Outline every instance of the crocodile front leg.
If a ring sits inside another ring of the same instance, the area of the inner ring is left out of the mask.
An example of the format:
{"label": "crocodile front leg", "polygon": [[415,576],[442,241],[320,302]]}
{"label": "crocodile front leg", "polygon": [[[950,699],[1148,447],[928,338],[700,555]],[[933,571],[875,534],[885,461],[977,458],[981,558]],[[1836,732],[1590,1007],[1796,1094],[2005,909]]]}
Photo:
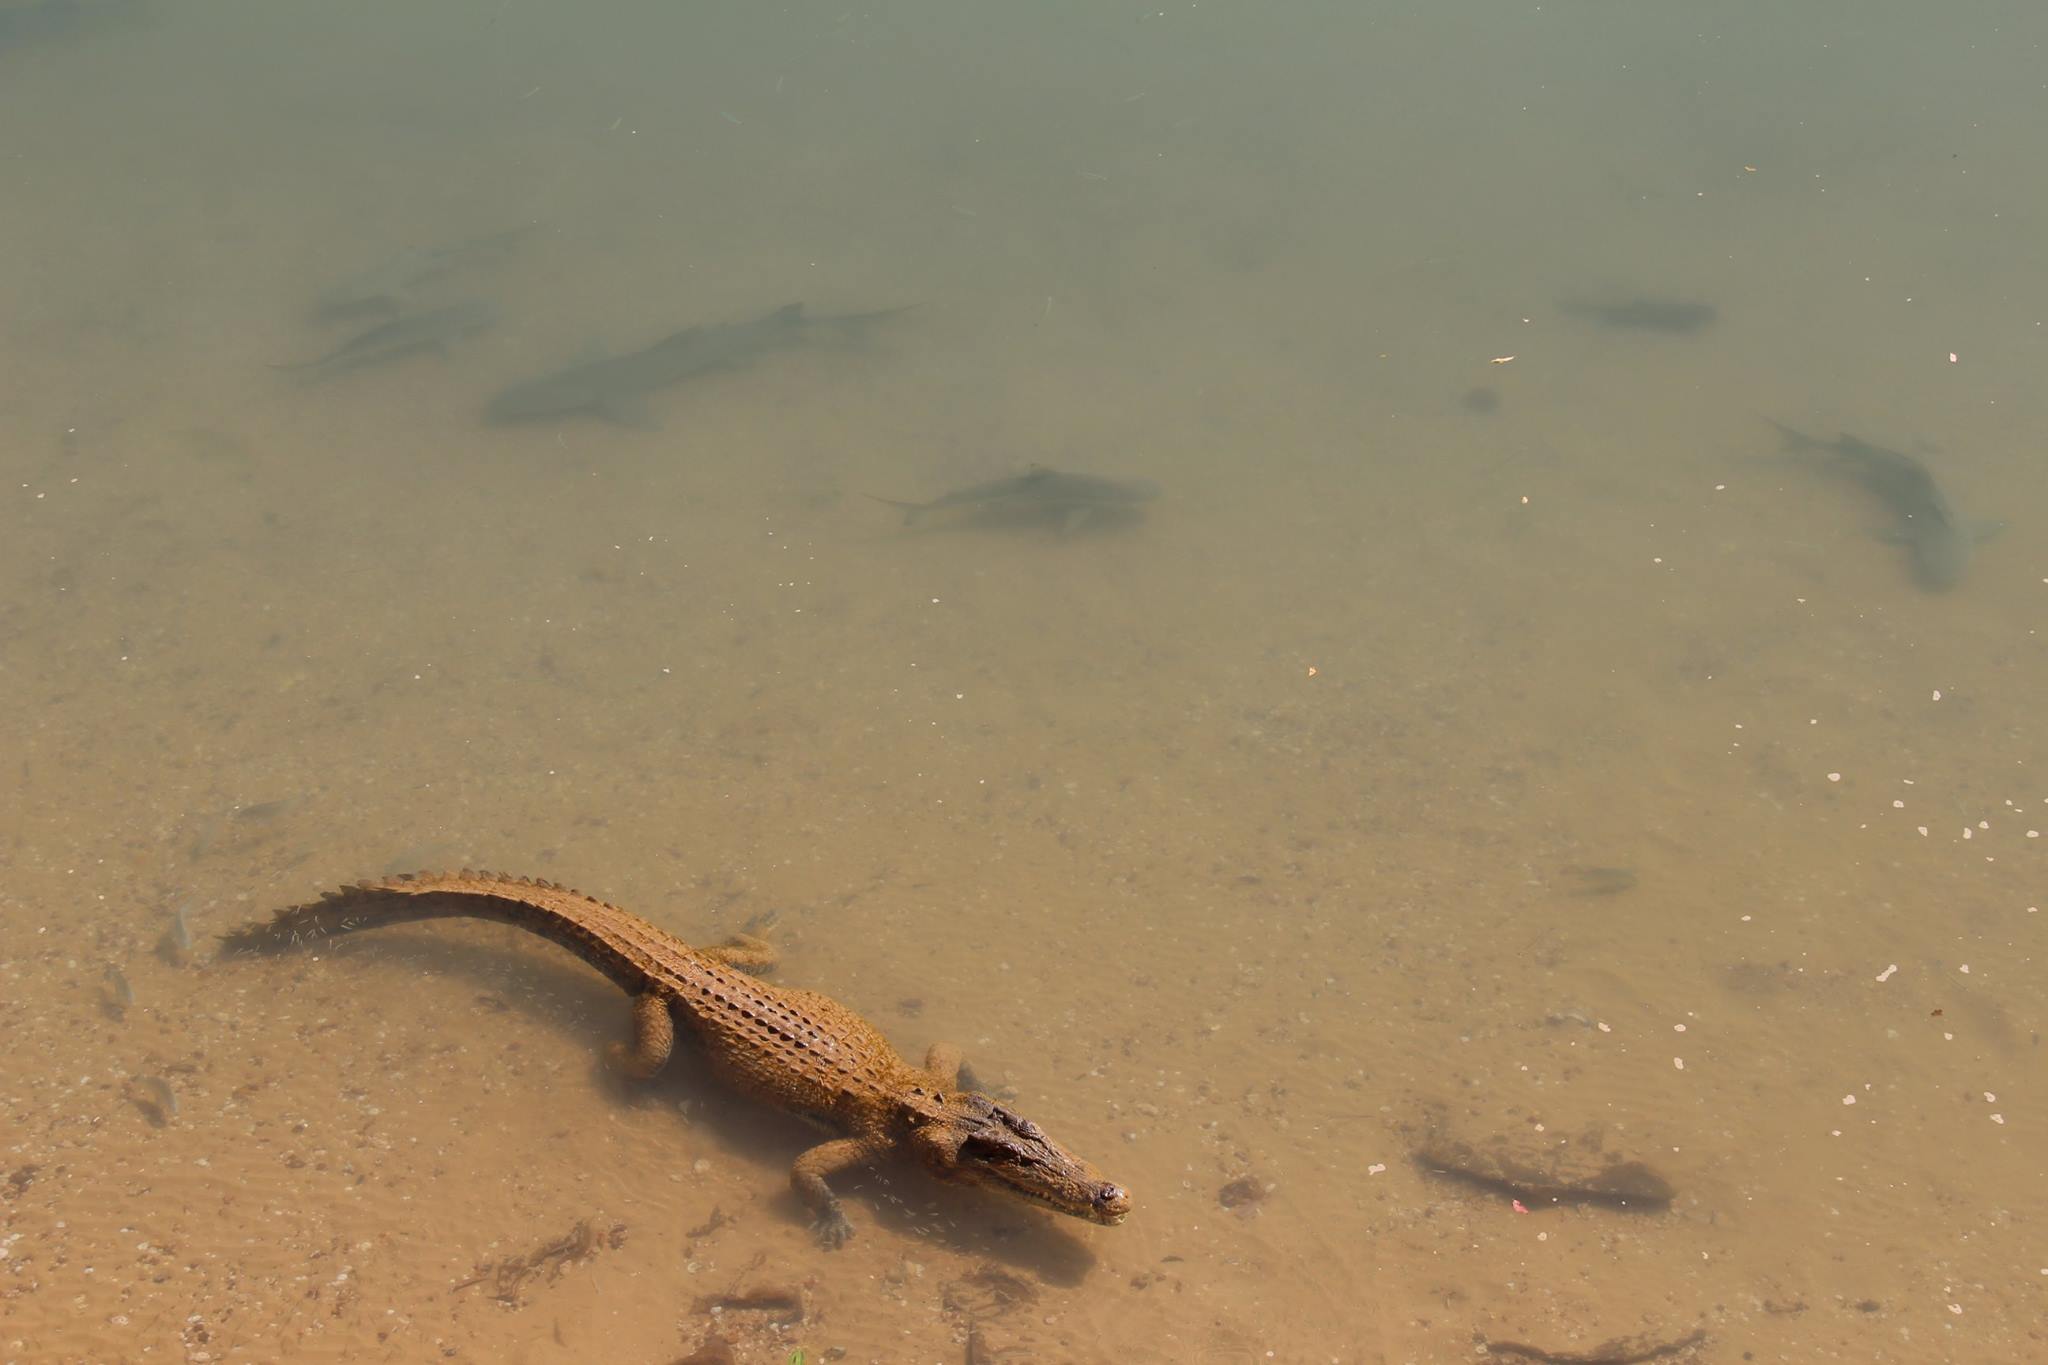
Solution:
{"label": "crocodile front leg", "polygon": [[960,1048],[953,1044],[935,1043],[928,1048],[924,1068],[935,1075],[945,1086],[980,1092],[1000,1099],[1013,1097],[1015,1091],[1007,1085],[992,1085],[982,1079],[965,1061]]}
{"label": "crocodile front leg", "polygon": [[633,1080],[649,1080],[661,1070],[670,1057],[674,1042],[674,1024],[667,998],[651,990],[635,997],[632,1009],[635,1039],[631,1046],[615,1041],[606,1047],[606,1058],[619,1073]]}
{"label": "crocodile front leg", "polygon": [[696,949],[700,956],[756,976],[773,969],[779,960],[779,951],[765,940],[749,933],[736,933],[723,944]]}
{"label": "crocodile front leg", "polygon": [[948,1086],[958,1085],[967,1088],[975,1088],[965,1075],[965,1067],[962,1050],[956,1045],[945,1043],[934,1043],[929,1046],[925,1060],[925,1069],[937,1076]]}
{"label": "crocodile front leg", "polygon": [[853,1230],[827,1180],[827,1176],[875,1161],[885,1150],[887,1145],[871,1137],[857,1136],[833,1140],[810,1148],[798,1157],[792,1168],[792,1186],[814,1216],[812,1228],[821,1245],[828,1249],[840,1248],[852,1236]]}

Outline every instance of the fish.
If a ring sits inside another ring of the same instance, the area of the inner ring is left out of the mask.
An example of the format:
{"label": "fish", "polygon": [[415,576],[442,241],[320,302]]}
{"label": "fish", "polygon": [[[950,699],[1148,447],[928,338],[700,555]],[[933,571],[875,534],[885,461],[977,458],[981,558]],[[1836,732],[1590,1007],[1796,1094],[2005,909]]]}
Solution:
{"label": "fish", "polygon": [[133,1079],[135,1102],[149,1114],[152,1123],[158,1127],[164,1127],[178,1115],[179,1109],[176,1093],[164,1078],[154,1075],[137,1075]]}
{"label": "fish", "polygon": [[104,1003],[109,1013],[118,1018],[123,1016],[128,1009],[134,1006],[136,997],[132,986],[117,965],[110,963],[105,966],[103,977],[107,993]]}
{"label": "fish", "polygon": [[421,285],[457,269],[499,255],[533,229],[529,223],[516,228],[435,247],[407,249],[380,264],[332,284],[317,297],[313,313],[317,319],[335,320],[367,313],[396,313],[403,310]]}
{"label": "fish", "polygon": [[1639,876],[1633,868],[1618,866],[1568,865],[1560,869],[1562,876],[1568,881],[1570,894],[1586,897],[1620,894],[1632,889],[1638,884]]}
{"label": "fish", "polygon": [[500,317],[496,306],[480,300],[467,300],[447,306],[400,316],[362,332],[321,357],[303,362],[275,364],[271,368],[301,372],[314,379],[327,378],[342,372],[395,359],[425,349],[446,355],[452,342],[496,325]]}
{"label": "fish", "polygon": [[1639,298],[1624,301],[1603,303],[1571,299],[1560,304],[1560,308],[1569,315],[1610,328],[1664,332],[1674,334],[1691,334],[1702,330],[1717,320],[1719,311],[1712,305],[1695,302],[1648,298]]}
{"label": "fish", "polygon": [[266,831],[285,814],[301,807],[308,798],[306,792],[247,805],[235,806],[212,813],[199,821],[188,849],[188,857],[195,860],[205,857],[217,846],[237,846],[267,837]]}
{"label": "fish", "polygon": [[156,954],[168,964],[175,966],[182,965],[190,958],[193,942],[184,904],[180,904],[172,909],[169,923],[156,946]]}
{"label": "fish", "polygon": [[1881,499],[1898,520],[1879,537],[1907,548],[1915,580],[1925,590],[1942,593],[1959,585],[1979,544],[2002,529],[2002,524],[1964,522],[1925,464],[1910,455],[1875,446],[1847,433],[1825,442],[1773,420],[1770,424],[1782,434],[1785,454],[1805,458],[1824,470],[1852,477]]}
{"label": "fish", "polygon": [[620,356],[596,356],[551,374],[509,386],[490,401],[485,413],[492,422],[511,422],[586,413],[629,427],[653,428],[656,424],[644,400],[652,392],[707,373],[742,368],[770,352],[800,343],[813,331],[826,328],[855,329],[907,310],[901,308],[826,317],[808,316],[802,303],[792,303],[753,321],[684,328],[643,349]]}
{"label": "fish", "polygon": [[1065,473],[1034,464],[1025,473],[969,486],[922,503],[868,496],[904,511],[904,526],[914,526],[931,514],[958,514],[966,524],[1011,526],[1056,521],[1069,534],[1088,524],[1131,519],[1161,491],[1159,485],[1148,479],[1114,479],[1091,475]]}

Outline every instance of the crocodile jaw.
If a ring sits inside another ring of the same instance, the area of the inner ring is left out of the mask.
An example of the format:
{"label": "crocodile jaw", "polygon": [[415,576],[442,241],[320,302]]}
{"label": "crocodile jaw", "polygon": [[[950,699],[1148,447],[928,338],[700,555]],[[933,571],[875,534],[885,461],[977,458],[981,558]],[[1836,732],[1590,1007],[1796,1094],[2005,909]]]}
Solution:
{"label": "crocodile jaw", "polygon": [[1066,1151],[1033,1123],[978,1092],[962,1091],[937,1098],[936,1110],[913,1115],[911,1148],[926,1167],[937,1178],[982,1186],[1034,1203],[1059,1213],[1103,1225],[1120,1224],[1132,1209],[1129,1190],[1104,1178],[1090,1163]]}

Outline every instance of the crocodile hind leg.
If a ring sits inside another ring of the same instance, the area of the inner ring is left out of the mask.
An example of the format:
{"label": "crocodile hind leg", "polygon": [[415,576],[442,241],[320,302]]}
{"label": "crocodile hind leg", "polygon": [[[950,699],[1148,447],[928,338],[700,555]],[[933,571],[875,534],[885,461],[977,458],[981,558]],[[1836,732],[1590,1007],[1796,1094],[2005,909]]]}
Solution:
{"label": "crocodile hind leg", "polygon": [[852,1237],[853,1230],[827,1180],[829,1176],[873,1161],[881,1155],[886,1146],[870,1138],[857,1136],[832,1140],[813,1147],[800,1154],[792,1166],[791,1185],[815,1218],[810,1228],[823,1247],[833,1250],[842,1246]]}
{"label": "crocodile hind leg", "polygon": [[606,1055],[610,1063],[619,1073],[633,1080],[648,1080],[659,1072],[669,1059],[674,1043],[674,1024],[667,998],[650,990],[635,997],[632,1008],[635,1041],[630,1045],[614,1041],[607,1046]]}
{"label": "crocodile hind leg", "polygon": [[736,933],[723,944],[696,949],[700,955],[713,961],[752,974],[758,974],[772,969],[779,960],[779,952],[774,946],[763,939],[748,933]]}

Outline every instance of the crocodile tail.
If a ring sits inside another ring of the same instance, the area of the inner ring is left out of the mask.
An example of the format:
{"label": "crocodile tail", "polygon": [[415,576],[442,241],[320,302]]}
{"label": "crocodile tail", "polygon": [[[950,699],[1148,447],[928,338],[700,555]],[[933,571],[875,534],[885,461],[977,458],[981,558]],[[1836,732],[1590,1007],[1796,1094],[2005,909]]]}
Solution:
{"label": "crocodile tail", "polygon": [[277,910],[271,919],[221,936],[226,952],[274,952],[367,928],[433,919],[468,918],[499,922],[532,932],[564,946],[629,990],[638,990],[647,976],[635,959],[634,946],[661,936],[651,925],[619,908],[549,881],[466,870],[455,873],[413,873],[358,883],[323,893],[318,900]]}

